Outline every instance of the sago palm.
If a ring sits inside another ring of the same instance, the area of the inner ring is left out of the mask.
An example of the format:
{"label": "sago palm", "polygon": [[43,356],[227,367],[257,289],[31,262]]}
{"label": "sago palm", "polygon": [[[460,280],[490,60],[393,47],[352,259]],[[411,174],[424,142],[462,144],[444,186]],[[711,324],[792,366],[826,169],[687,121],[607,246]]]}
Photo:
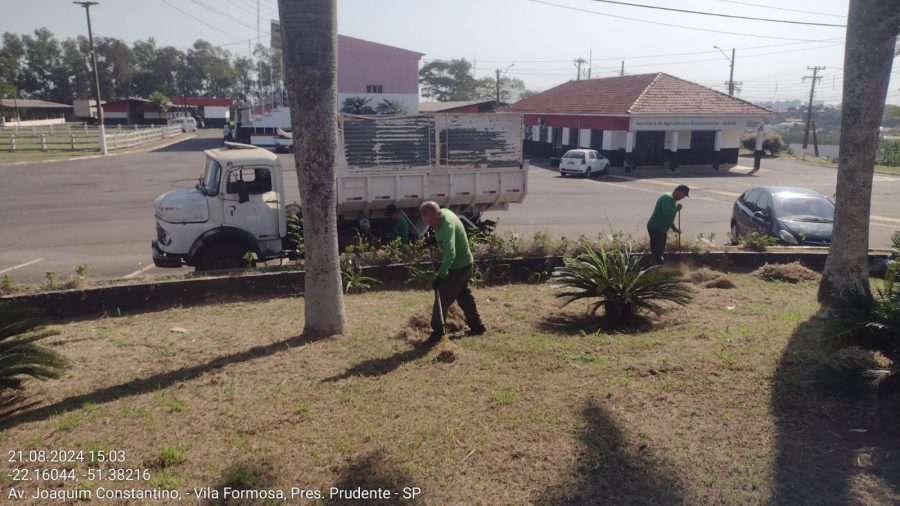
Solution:
{"label": "sago palm", "polygon": [[0,302],[0,391],[10,389],[21,389],[25,377],[41,379],[58,378],[61,374],[65,365],[63,357],[51,349],[39,344],[40,341],[57,333],[44,328],[45,320],[34,310],[12,302]]}
{"label": "sago palm", "polygon": [[605,318],[614,323],[631,321],[641,312],[660,313],[663,308],[660,303],[667,301],[682,305],[691,301],[691,291],[680,272],[664,269],[660,266],[641,267],[641,255],[634,255],[626,245],[609,251],[601,246],[599,251],[586,244],[586,252],[575,258],[564,257],[564,265],[553,272],[551,284],[557,291],[556,296],[564,300],[563,306],[580,299],[598,299],[590,305],[592,314],[603,308]]}

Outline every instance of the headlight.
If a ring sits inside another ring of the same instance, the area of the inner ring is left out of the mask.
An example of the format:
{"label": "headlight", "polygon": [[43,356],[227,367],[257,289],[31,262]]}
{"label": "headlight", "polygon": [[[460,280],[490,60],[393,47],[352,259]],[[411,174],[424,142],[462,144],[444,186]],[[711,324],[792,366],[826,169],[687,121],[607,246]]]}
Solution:
{"label": "headlight", "polygon": [[164,246],[169,246],[171,243],[171,237],[169,233],[165,231],[162,227],[157,224],[157,234],[159,243]]}
{"label": "headlight", "polygon": [[796,245],[799,244],[798,240],[793,234],[786,230],[783,229],[779,231],[779,237],[785,242],[792,245]]}

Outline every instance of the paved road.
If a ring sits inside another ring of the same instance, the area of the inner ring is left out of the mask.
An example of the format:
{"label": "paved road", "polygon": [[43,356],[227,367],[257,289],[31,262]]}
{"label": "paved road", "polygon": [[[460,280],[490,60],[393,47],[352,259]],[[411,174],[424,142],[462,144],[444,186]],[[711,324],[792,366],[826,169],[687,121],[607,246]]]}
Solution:
{"label": "paved road", "polygon": [[[202,172],[203,150],[219,145],[218,131],[201,131],[199,137],[152,151],[98,158],[17,165],[0,165],[0,276],[8,274],[21,283],[41,281],[46,271],[56,271],[58,279],[67,279],[78,263],[89,265],[88,276],[98,279],[140,275],[170,274],[178,271],[153,268],[148,244],[155,236],[152,205],[156,196],[171,189],[191,187]],[[806,186],[831,195],[835,182],[835,170],[779,160],[765,160],[763,170],[752,176],[746,166],[719,173],[707,169],[681,168],[675,175],[667,170],[640,169],[628,175],[615,168],[612,175],[592,180],[558,178],[557,172],[534,165],[530,172],[529,193],[524,204],[497,215],[503,229],[530,235],[541,229],[556,235],[592,234],[621,230],[640,237],[656,196],[682,182],[693,187],[692,196],[685,204],[683,225],[687,236],[714,232],[720,245],[726,238],[732,201],[745,189],[754,185],[775,184]],[[900,176],[877,176],[873,201],[872,246],[886,246],[892,230],[900,229]],[[282,154],[288,202],[299,199],[291,156]]]}
{"label": "paved road", "polygon": [[[684,202],[682,225],[685,238],[714,233],[716,244],[721,245],[727,241],[731,213],[734,201],[741,193],[754,186],[775,185],[808,187],[829,196],[834,194],[837,170],[780,159],[764,160],[761,171],[751,175],[752,159],[741,159],[739,165],[728,171],[715,171],[708,167],[681,167],[674,173],[667,169],[640,168],[627,175],[622,169],[613,168],[610,175],[591,180],[563,178],[554,170],[545,165],[533,165],[529,175],[528,194],[524,203],[509,212],[491,213],[490,218],[500,220],[499,229],[515,232],[527,237],[542,229],[553,236],[607,233],[622,231],[636,237],[646,236],[646,223],[658,195],[682,183],[691,186],[691,197]],[[885,247],[889,245],[891,232],[900,228],[900,176],[876,174],[872,202],[871,247]]]}

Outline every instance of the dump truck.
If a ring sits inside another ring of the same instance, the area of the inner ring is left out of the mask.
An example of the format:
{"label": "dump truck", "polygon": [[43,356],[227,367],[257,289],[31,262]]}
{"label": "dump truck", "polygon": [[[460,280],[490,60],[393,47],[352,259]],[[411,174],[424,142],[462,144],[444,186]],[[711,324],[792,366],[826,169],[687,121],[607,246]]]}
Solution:
{"label": "dump truck", "polygon": [[[385,210],[392,205],[400,209],[414,234],[423,234],[427,229],[417,210],[423,202],[433,200],[457,213],[470,228],[478,228],[486,211],[504,210],[523,201],[527,192],[528,166],[522,155],[522,117],[514,114],[437,114],[392,116],[341,115],[336,173],[338,232],[343,244],[358,234],[375,236],[390,229]],[[206,150],[203,173],[195,187],[167,192],[155,199],[156,239],[151,242],[154,264],[160,267],[192,266],[201,271],[243,267],[252,262],[287,258],[297,249],[288,232],[288,214],[301,208],[285,201],[283,172],[279,157],[266,149],[238,143],[226,143],[225,148]]]}

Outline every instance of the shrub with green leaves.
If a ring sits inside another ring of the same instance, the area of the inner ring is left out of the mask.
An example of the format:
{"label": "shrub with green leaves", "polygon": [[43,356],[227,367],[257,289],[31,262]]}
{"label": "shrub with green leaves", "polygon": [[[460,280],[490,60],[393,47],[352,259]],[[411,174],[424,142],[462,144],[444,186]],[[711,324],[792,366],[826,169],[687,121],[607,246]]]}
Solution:
{"label": "shrub with green leaves", "polygon": [[632,253],[627,245],[607,251],[601,244],[599,251],[586,244],[586,252],[575,258],[564,257],[564,266],[554,270],[551,285],[559,291],[555,295],[564,300],[563,306],[580,299],[598,299],[590,305],[592,314],[603,308],[605,318],[612,323],[626,323],[634,320],[641,312],[660,313],[663,309],[661,302],[672,302],[683,306],[692,299],[692,291],[679,271],[665,269],[660,266],[642,267],[642,256]]}
{"label": "shrub with green leaves", "polygon": [[43,380],[60,377],[65,367],[66,363],[62,356],[53,350],[38,343],[40,341],[56,334],[56,332],[48,330],[44,327],[45,321],[37,311],[12,302],[0,302],[0,390],[5,389],[20,390],[25,377],[30,377]]}
{"label": "shrub with green leaves", "polygon": [[739,238],[741,248],[747,250],[760,252],[765,251],[770,247],[775,245],[779,242],[775,237],[755,231],[751,231]]}

